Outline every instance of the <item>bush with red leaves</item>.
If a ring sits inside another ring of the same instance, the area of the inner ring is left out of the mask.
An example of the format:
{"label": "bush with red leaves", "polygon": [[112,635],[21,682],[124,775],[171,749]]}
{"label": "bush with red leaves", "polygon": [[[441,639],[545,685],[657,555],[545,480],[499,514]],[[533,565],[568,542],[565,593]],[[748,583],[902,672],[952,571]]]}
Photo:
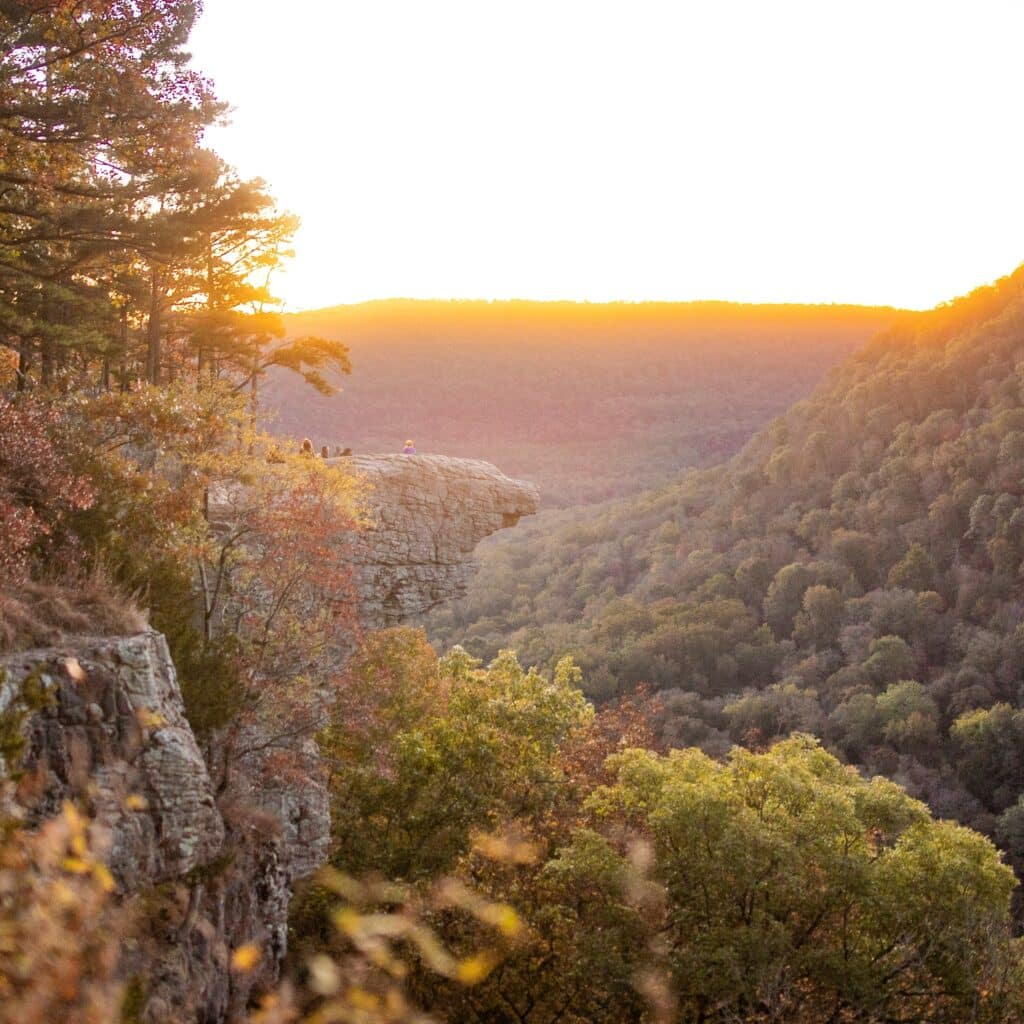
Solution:
{"label": "bush with red leaves", "polygon": [[0,396],[0,583],[15,583],[27,578],[34,569],[56,564],[73,553],[74,544],[63,528],[69,513],[90,507],[95,496],[89,480],[75,471],[62,451],[54,446],[52,438],[59,421],[59,412],[27,397],[19,397],[15,402]]}

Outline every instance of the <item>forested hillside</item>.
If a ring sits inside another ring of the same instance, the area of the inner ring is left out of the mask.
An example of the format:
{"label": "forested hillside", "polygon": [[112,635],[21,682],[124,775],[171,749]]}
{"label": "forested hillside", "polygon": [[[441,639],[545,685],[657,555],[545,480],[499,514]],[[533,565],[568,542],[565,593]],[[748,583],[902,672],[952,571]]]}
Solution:
{"label": "forested hillside", "polygon": [[819,734],[846,759],[904,783],[939,811],[999,836],[1016,857],[1024,856],[1024,676],[1024,267],[1000,282],[884,334],[834,372],[821,390],[761,431],[729,464],[689,474],[681,483],[541,530],[534,524],[486,550],[481,574],[462,604],[435,614],[430,627],[443,644],[458,640],[485,658],[510,644],[530,663],[545,664],[565,652],[579,658],[589,693],[602,700],[647,682],[663,694],[660,733],[669,743],[722,753],[735,741],[757,746],[798,729]]}
{"label": "forested hillside", "polygon": [[396,451],[411,436],[422,451],[488,459],[510,474],[538,483],[547,508],[634,494],[674,479],[680,469],[718,461],[737,450],[759,426],[810,392],[826,372],[881,329],[914,315],[890,309],[847,306],[757,306],[723,303],[654,303],[426,302],[395,300],[340,307],[285,317],[291,335],[312,334],[345,342],[355,368],[340,397],[313,397],[287,374],[272,374],[263,391],[270,429],[291,437],[311,436],[317,444],[350,446],[359,451]]}

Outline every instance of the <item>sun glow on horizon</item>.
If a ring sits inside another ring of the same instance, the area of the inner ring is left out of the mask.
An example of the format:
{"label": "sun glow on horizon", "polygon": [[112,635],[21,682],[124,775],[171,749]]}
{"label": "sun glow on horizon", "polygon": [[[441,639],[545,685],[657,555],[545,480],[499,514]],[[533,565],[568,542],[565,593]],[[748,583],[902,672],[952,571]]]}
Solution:
{"label": "sun glow on horizon", "polygon": [[924,309],[1009,273],[1024,259],[1024,206],[1019,199],[1024,147],[1018,128],[1024,69],[1016,52],[1024,35],[1024,5],[1014,2],[782,3],[524,0],[508,6],[471,0],[339,2],[292,1],[285,15],[267,0],[208,0],[192,41],[195,62],[234,108],[231,125],[211,131],[207,141],[246,175],[264,177],[282,205],[303,217],[294,259],[273,285],[292,310],[389,297],[623,301],[715,299],[750,302],[866,303]]}

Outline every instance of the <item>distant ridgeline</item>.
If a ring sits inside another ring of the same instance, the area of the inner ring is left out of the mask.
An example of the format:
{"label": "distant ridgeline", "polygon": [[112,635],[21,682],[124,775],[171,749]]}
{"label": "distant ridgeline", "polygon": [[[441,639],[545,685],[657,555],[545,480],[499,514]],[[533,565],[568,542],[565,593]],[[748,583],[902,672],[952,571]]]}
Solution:
{"label": "distant ridgeline", "polygon": [[422,451],[485,459],[539,485],[545,508],[629,495],[674,479],[682,468],[714,462],[736,451],[756,429],[812,390],[825,373],[881,329],[911,320],[916,314],[885,308],[849,306],[751,305],[715,302],[612,304],[391,300],[333,308],[286,317],[290,335],[312,334],[343,340],[350,348],[354,371],[339,397],[314,396],[286,374],[272,374],[262,393],[270,430],[292,437],[311,436],[320,444],[351,446],[358,452],[396,451],[411,436]]}
{"label": "distant ridgeline", "polygon": [[505,542],[489,545],[467,599],[430,619],[431,634],[444,645],[457,640],[484,658],[513,645],[527,664],[546,663],[568,651],[579,658],[588,692],[602,699],[647,682],[664,693],[661,733],[667,742],[722,753],[736,740],[757,746],[796,730],[814,732],[854,764],[895,778],[937,811],[997,836],[1020,864],[1024,855],[1024,642],[1024,267],[999,283],[900,325],[845,362],[815,394],[775,421],[723,467],[690,473],[681,483],[588,515],[561,514],[561,524],[527,523]]}

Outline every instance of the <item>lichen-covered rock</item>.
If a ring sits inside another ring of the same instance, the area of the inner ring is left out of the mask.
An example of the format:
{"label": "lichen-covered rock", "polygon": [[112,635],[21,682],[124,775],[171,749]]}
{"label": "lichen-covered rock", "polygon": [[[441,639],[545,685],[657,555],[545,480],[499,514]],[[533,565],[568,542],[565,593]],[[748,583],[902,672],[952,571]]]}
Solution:
{"label": "lichen-covered rock", "polygon": [[536,513],[540,496],[533,485],[507,477],[490,464],[482,461],[431,455],[368,455],[328,461],[350,465],[369,485],[368,500],[374,523],[357,541],[352,555],[363,623],[371,630],[396,625],[464,595],[474,569],[473,552],[479,541],[499,530],[516,525],[520,517]]}
{"label": "lichen-covered rock", "polygon": [[295,762],[288,774],[281,774],[261,753],[242,757],[230,791],[232,797],[269,815],[277,822],[285,853],[285,860],[291,877],[297,880],[309,877],[326,862],[331,846],[330,821],[330,799],[319,749],[311,738],[298,738],[292,751]]}
{"label": "lichen-covered rock", "polygon": [[55,814],[68,798],[86,806],[110,836],[109,865],[121,888],[133,890],[141,879],[153,884],[178,877],[214,858],[221,849],[225,833],[205,764],[185,715],[175,673],[163,636],[149,631],[130,637],[78,640],[60,648],[23,652],[0,659],[0,708],[16,697],[26,677],[33,674],[52,699],[26,722],[26,744],[20,767],[35,777],[26,810],[30,824]]}
{"label": "lichen-covered rock", "polygon": [[[126,977],[140,979],[144,993],[143,1019],[149,1024],[176,1022],[232,1022],[246,1019],[245,1011],[254,991],[268,991],[276,984],[287,945],[287,921],[292,879],[284,865],[284,848],[276,821],[249,807],[230,803],[223,806],[226,828],[225,855],[196,873],[186,883],[163,887],[158,897],[150,896],[145,931],[125,954],[122,969]],[[259,962],[251,969],[242,973],[230,969],[232,951],[250,943],[260,951]]]}
{"label": "lichen-covered rock", "polygon": [[[126,940],[121,970],[125,977],[137,979],[144,992],[143,1019],[154,1022],[238,1020],[253,988],[274,984],[286,949],[287,912],[292,878],[280,821],[239,802],[218,807],[208,771],[184,712],[180,690],[164,637],[152,630],[130,637],[78,639],[56,648],[27,651],[0,658],[0,712],[17,707],[28,679],[43,698],[21,726],[25,741],[16,764],[4,767],[26,773],[18,792],[18,809],[29,826],[57,813],[65,799],[87,808],[109,843],[105,855],[122,895],[138,895],[162,908],[140,924],[142,931]],[[232,974],[229,968],[231,950],[250,941],[262,950],[261,962],[253,972]]]}

